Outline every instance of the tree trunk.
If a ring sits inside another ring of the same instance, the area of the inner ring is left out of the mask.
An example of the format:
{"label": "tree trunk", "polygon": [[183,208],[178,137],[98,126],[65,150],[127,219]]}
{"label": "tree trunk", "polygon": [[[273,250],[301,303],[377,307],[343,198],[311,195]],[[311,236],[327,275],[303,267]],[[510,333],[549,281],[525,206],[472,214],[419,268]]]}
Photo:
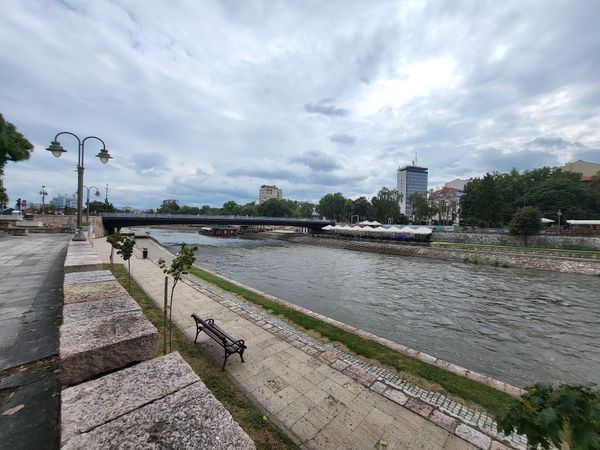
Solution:
{"label": "tree trunk", "polygon": [[172,350],[172,307],[174,290],[176,286],[177,282],[178,281],[174,281],[171,291],[171,295],[169,309],[169,352],[173,351]]}
{"label": "tree trunk", "polygon": [[164,301],[163,316],[164,320],[163,335],[164,333],[163,340],[163,352],[166,356],[167,352],[167,324],[168,319],[167,315],[168,301],[168,276],[165,276],[164,289]]}

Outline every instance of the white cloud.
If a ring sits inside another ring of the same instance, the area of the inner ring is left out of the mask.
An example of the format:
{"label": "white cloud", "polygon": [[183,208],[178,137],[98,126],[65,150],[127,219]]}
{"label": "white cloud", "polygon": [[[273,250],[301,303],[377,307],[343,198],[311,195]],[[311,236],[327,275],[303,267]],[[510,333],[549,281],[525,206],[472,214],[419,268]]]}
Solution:
{"label": "white cloud", "polygon": [[[12,198],[35,198],[43,183],[52,195],[76,190],[74,142],[63,139],[69,153],[57,161],[44,150],[56,132],[65,130],[102,136],[115,159],[103,167],[92,157],[99,149],[92,143],[86,151],[86,184],[111,185],[109,195],[116,204],[155,208],[164,197],[217,205],[227,200],[247,201],[255,199],[260,184],[277,182],[289,198],[316,200],[325,193],[339,191],[353,196],[374,194],[382,185],[394,186],[396,168],[419,155],[419,161],[429,167],[432,180],[470,176],[514,163],[519,169],[593,152],[600,147],[600,92],[597,74],[600,70],[600,31],[594,19],[600,14],[600,5],[591,2],[576,8],[562,2],[511,4],[492,2],[388,2],[338,1],[306,3],[273,2],[181,1],[176,6],[162,2],[113,2],[9,0],[0,17],[0,112],[37,146],[31,160],[7,166],[5,184]],[[534,149],[528,145],[537,138],[550,138],[581,143],[582,148]]]}

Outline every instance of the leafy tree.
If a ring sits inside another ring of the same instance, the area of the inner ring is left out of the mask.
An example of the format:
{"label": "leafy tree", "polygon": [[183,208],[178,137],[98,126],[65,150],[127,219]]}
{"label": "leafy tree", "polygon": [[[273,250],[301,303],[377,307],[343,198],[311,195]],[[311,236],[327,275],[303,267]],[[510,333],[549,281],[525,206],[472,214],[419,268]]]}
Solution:
{"label": "leafy tree", "polygon": [[178,204],[176,203],[165,203],[167,204],[163,204],[157,209],[157,213],[164,214],[178,214],[180,208]]}
{"label": "leafy tree", "polygon": [[258,214],[257,209],[255,202],[250,202],[240,207],[239,214],[242,216],[254,216]]}
{"label": "leafy tree", "polygon": [[89,203],[89,210],[91,214],[96,214],[102,212],[115,212],[116,210],[112,203],[105,201],[93,201]]}
{"label": "leafy tree", "polygon": [[13,124],[5,120],[0,113],[0,202],[7,202],[8,198],[1,181],[4,174],[4,167],[8,161],[16,162],[29,159],[33,146],[22,134],[18,132]]}
{"label": "leafy tree", "polygon": [[528,204],[538,207],[542,214],[549,217],[555,218],[559,209],[561,210],[565,219],[571,219],[585,217],[588,215],[588,192],[584,185],[580,182],[580,174],[567,172],[556,171],[551,175],[534,186],[528,194]]}
{"label": "leafy tree", "polygon": [[527,436],[529,448],[534,449],[541,448],[547,450],[553,447],[564,448],[561,444],[567,444],[573,450],[591,450],[600,448],[600,393],[591,387],[579,385],[561,385],[555,389],[550,386],[539,384],[527,388],[520,400],[515,400],[506,412],[497,419],[500,430],[508,435],[515,431],[520,434]]}
{"label": "leafy tree", "polygon": [[221,213],[224,215],[238,215],[240,212],[240,205],[239,205],[234,201],[229,201],[225,203],[224,203],[221,209]]}
{"label": "leafy tree", "polygon": [[540,212],[537,208],[531,207],[525,207],[518,209],[509,225],[509,230],[510,234],[524,236],[524,241],[526,247],[527,245],[527,236],[539,234],[542,227],[541,216]]}
{"label": "leafy tree", "polygon": [[327,194],[321,198],[316,208],[317,212],[321,215],[329,219],[339,221],[344,217],[346,204],[346,200],[342,194],[338,192],[334,194]]}
{"label": "leafy tree", "polygon": [[[158,264],[165,274],[173,278],[173,283],[170,294],[170,301],[168,307],[168,342],[169,352],[172,351],[172,308],[174,292],[176,286],[183,276],[188,273],[196,259],[195,253],[198,249],[198,246],[189,246],[182,242],[181,248],[176,257],[172,260],[170,265],[167,265],[166,261],[162,258],[158,259]],[[164,335],[165,335],[164,353],[167,354],[167,344],[166,340],[167,334],[167,312],[165,311]]]}
{"label": "leafy tree", "polygon": [[429,214],[427,199],[422,194],[415,192],[408,196],[407,201],[410,204],[415,223],[422,223],[425,221]]}
{"label": "leafy tree", "polygon": [[200,208],[192,206],[182,205],[179,209],[177,213],[180,214],[194,215],[198,215],[200,212]]}
{"label": "leafy tree", "polygon": [[360,221],[371,219],[373,214],[373,208],[371,204],[367,198],[363,196],[356,199],[353,204],[354,208],[354,214],[358,215]]}
{"label": "leafy tree", "polygon": [[588,193],[589,209],[591,210],[591,214],[596,218],[600,218],[600,172],[599,172],[591,178],[588,185]]}
{"label": "leafy tree", "polygon": [[127,261],[128,267],[128,292],[130,292],[131,284],[131,278],[130,259],[133,254],[133,250],[135,245],[135,239],[126,236],[122,236],[119,244],[117,252],[123,259],[123,260]]}
{"label": "leafy tree", "polygon": [[494,227],[502,224],[501,202],[498,190],[496,184],[496,175],[487,173],[482,179],[473,179],[465,185],[464,194],[460,200],[464,223],[471,225],[475,225],[487,227]]}
{"label": "leafy tree", "polygon": [[108,236],[106,240],[111,246],[110,262],[111,270],[113,266],[114,252],[115,250],[119,250],[123,237],[118,231],[115,231],[114,233]]}
{"label": "leafy tree", "polygon": [[262,203],[257,206],[257,211],[260,216],[273,217],[293,217],[293,212],[288,202],[284,200],[274,199],[268,199]]}
{"label": "leafy tree", "polygon": [[315,205],[311,203],[307,202],[301,202],[298,206],[298,213],[301,218],[311,218],[313,214],[314,208],[315,210]]}
{"label": "leafy tree", "polygon": [[399,223],[404,216],[400,212],[400,206],[401,194],[396,190],[390,189],[386,187],[382,187],[382,188],[375,197],[371,200],[373,215],[376,220],[382,223],[386,223],[390,220],[395,223]]}

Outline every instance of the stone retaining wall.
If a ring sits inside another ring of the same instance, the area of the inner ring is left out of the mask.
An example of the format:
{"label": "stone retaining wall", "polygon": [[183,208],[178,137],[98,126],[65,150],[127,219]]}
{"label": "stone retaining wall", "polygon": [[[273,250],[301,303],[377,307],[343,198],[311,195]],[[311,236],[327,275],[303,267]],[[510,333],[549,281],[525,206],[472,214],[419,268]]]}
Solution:
{"label": "stone retaining wall", "polygon": [[453,261],[476,264],[483,264],[501,267],[509,267],[591,275],[600,275],[600,259],[573,258],[535,254],[527,255],[523,253],[498,250],[482,250],[448,249],[439,247],[352,240],[322,237],[298,236],[289,236],[281,235],[276,238],[291,242],[325,246],[350,250],[374,252],[402,256],[417,256],[431,259]]}
{"label": "stone retaining wall", "polygon": [[158,331],[146,318],[140,307],[108,270],[102,270],[100,260],[88,241],[70,241],[65,264],[63,323],[60,329],[60,381],[63,386],[69,386],[61,392],[61,449],[150,448],[224,448],[255,449],[253,442],[177,352],[155,358],[158,350]]}
{"label": "stone retaining wall", "polygon": [[[441,232],[433,232],[431,239],[434,242],[448,242],[478,244],[505,245],[524,246],[524,241],[523,237],[506,234],[492,233]],[[528,237],[527,242],[529,247],[553,248],[576,249],[587,249],[600,250],[600,237],[574,236],[539,235]]]}
{"label": "stone retaining wall", "polygon": [[[65,233],[73,233],[76,227],[77,219],[77,215],[63,215],[41,214],[34,214],[34,221],[42,222],[43,228],[46,232]],[[101,237],[105,236],[105,231],[102,222],[102,218],[98,216],[90,216],[90,221],[92,228],[91,230],[95,237]],[[85,222],[85,215],[83,219]]]}

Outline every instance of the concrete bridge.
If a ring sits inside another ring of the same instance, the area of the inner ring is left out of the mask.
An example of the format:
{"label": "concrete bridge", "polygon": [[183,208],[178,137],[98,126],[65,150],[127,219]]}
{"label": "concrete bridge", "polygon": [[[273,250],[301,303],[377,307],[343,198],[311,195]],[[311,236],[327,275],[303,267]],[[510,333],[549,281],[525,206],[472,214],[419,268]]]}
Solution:
{"label": "concrete bridge", "polygon": [[144,214],[122,213],[102,213],[101,215],[104,228],[110,235],[116,230],[124,227],[156,225],[183,224],[224,225],[233,225],[256,226],[260,225],[283,226],[289,226],[303,228],[313,230],[317,230],[327,225],[334,225],[333,221],[323,220],[271,217],[237,216],[219,216],[197,215],[169,214]]}

